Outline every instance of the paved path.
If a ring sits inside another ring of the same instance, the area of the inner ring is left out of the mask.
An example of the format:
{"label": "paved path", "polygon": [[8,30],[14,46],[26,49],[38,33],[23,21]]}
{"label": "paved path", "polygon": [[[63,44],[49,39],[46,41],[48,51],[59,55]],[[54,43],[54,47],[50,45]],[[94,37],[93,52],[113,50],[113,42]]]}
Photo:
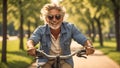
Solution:
{"label": "paved path", "polygon": [[[87,59],[81,58],[75,56],[73,57],[74,61],[74,65],[75,63],[74,68],[120,68],[120,66],[117,64],[112,60],[103,54],[101,51],[97,50],[96,50],[94,54],[89,56],[87,56]],[[72,47],[70,48],[74,51],[78,49],[79,48],[81,48],[76,45],[79,45],[75,42],[72,42]],[[29,67],[27,68],[35,68],[36,66],[36,64],[34,63]],[[73,46],[73,44],[74,44],[74,45]]]}
{"label": "paved path", "polygon": [[[15,40],[19,38],[16,36],[11,36],[6,40]],[[4,40],[3,39],[1,35],[0,37],[0,41]]]}
{"label": "paved path", "polygon": [[112,60],[106,56],[102,54],[99,50],[96,50],[95,54],[87,57],[87,59],[81,58],[79,58],[75,56],[73,57],[74,59],[75,67],[73,68],[120,68],[120,66],[119,66]]}
{"label": "paved path", "polygon": [[[94,51],[96,52],[92,55],[87,56],[87,59],[81,58],[75,56],[73,57],[74,61],[74,65],[75,63],[74,68],[120,68],[120,66],[115,62],[108,57],[104,55],[101,51],[97,50]],[[80,45],[75,42],[72,42],[72,45],[74,45],[70,48],[73,48],[72,51],[73,49],[76,50],[80,47],[77,47]]]}

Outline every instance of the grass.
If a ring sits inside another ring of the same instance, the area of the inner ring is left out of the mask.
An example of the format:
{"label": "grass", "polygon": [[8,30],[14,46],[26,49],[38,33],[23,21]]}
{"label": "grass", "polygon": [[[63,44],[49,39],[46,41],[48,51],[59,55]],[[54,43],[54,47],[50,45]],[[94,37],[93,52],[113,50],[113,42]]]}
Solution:
{"label": "grass", "polygon": [[[20,50],[19,47],[19,39],[15,40],[8,40],[7,43],[7,64],[0,62],[0,67],[1,68],[25,68],[29,65],[31,64],[32,60],[33,57],[28,56],[26,52],[26,46],[25,45],[27,44],[24,44],[24,50]],[[0,41],[0,60],[1,62],[1,53],[2,45],[2,41]],[[24,39],[24,43],[26,43],[26,39]]]}
{"label": "grass", "polygon": [[116,46],[115,39],[111,39],[113,40],[105,40],[104,42],[104,46],[102,48],[99,44],[99,42],[95,42],[94,44],[95,48],[100,50],[106,55],[116,62],[116,63],[120,65],[120,52],[116,51]]}

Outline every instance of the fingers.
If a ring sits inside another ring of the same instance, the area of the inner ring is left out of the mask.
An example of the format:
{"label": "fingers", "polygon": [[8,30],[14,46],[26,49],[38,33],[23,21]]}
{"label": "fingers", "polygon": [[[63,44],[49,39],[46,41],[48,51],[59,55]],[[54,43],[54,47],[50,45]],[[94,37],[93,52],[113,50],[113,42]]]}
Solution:
{"label": "fingers", "polygon": [[94,53],[95,49],[93,47],[91,48],[92,47],[87,47],[86,50],[86,54],[89,55]]}
{"label": "fingers", "polygon": [[27,51],[28,55],[35,56],[36,56],[36,49],[34,48],[29,49]]}

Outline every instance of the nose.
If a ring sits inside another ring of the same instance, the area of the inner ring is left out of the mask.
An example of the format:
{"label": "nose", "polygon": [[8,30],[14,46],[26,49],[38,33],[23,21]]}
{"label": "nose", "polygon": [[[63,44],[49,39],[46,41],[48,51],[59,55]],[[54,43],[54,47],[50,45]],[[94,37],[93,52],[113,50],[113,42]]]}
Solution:
{"label": "nose", "polygon": [[53,21],[56,21],[55,15],[53,18]]}

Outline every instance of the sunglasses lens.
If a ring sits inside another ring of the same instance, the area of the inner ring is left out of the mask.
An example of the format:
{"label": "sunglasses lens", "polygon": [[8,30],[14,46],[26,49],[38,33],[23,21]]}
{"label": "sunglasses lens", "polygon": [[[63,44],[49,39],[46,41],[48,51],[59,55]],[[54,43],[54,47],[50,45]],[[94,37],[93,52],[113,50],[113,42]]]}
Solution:
{"label": "sunglasses lens", "polygon": [[61,17],[61,15],[56,15],[55,17],[58,21]]}
{"label": "sunglasses lens", "polygon": [[52,20],[54,16],[50,15],[48,17],[49,20]]}
{"label": "sunglasses lens", "polygon": [[49,15],[47,16],[49,20],[53,20],[54,17],[56,17],[54,18],[58,20],[61,19],[61,15],[57,14],[59,15]]}

